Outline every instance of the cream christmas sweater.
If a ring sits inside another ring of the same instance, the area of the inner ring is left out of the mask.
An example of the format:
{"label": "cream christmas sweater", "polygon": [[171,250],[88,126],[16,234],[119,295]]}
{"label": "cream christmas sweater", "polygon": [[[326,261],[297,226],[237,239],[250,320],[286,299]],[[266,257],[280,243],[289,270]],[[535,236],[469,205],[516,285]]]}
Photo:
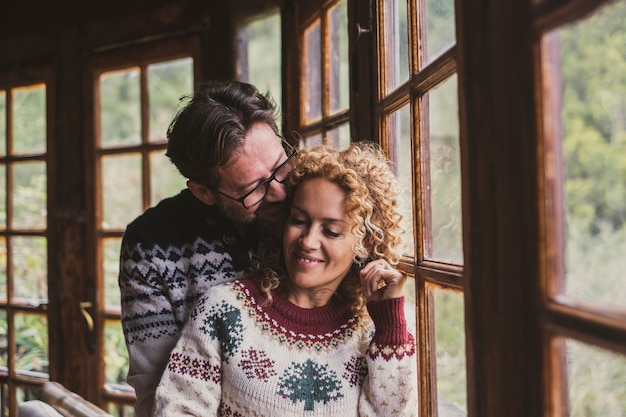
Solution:
{"label": "cream christmas sweater", "polygon": [[361,320],[340,303],[332,303],[321,308],[303,309],[274,293],[271,305],[258,287],[259,277],[252,279],[221,284],[212,288],[199,300],[172,353],[156,393],[155,416],[178,416],[183,415],[237,417],[352,416],[385,417],[417,416],[417,374],[415,337],[408,331],[404,313],[404,297],[367,303],[369,315]]}

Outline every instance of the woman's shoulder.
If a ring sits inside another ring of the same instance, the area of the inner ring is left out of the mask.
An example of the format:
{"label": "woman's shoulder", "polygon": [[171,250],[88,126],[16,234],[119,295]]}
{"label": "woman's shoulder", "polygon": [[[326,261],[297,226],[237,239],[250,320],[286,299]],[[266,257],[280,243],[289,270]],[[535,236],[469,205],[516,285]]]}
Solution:
{"label": "woman's shoulder", "polygon": [[234,301],[241,302],[243,299],[257,296],[259,292],[258,284],[259,280],[254,276],[247,277],[217,284],[210,287],[205,292],[199,299],[196,305],[201,305],[222,304],[226,302],[232,303]]}
{"label": "woman's shoulder", "polygon": [[246,312],[251,306],[258,304],[254,298],[259,294],[254,285],[250,280],[246,278],[218,284],[209,289],[198,299],[188,321],[196,323],[190,326],[196,327],[200,326],[204,327],[207,321],[227,319],[230,322],[235,322],[240,320],[247,316]]}

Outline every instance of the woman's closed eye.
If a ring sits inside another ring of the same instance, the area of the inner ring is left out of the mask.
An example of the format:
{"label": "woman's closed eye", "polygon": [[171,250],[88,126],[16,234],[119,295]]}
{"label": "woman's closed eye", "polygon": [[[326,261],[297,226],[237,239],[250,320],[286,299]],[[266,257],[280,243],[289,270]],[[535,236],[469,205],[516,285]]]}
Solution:
{"label": "woman's closed eye", "polygon": [[340,232],[336,232],[330,229],[326,228],[324,228],[324,234],[332,238],[337,238],[341,236],[343,234]]}
{"label": "woman's closed eye", "polygon": [[[310,221],[302,218],[292,216],[288,219],[288,223],[292,226],[299,228],[309,227],[311,223]],[[341,231],[335,231],[333,228],[323,227],[323,234],[331,238],[337,238],[343,235]]]}
{"label": "woman's closed eye", "polygon": [[290,225],[298,227],[303,227],[307,225],[308,223],[308,221],[304,219],[291,216],[292,217],[289,217],[288,221]]}

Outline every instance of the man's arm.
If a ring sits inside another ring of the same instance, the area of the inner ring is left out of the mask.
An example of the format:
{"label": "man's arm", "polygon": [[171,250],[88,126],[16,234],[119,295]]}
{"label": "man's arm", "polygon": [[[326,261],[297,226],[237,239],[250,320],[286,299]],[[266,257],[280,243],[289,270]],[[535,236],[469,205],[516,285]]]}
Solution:
{"label": "man's arm", "polygon": [[127,381],[135,390],[137,398],[135,412],[137,417],[147,417],[151,415],[155,390],[168,359],[169,355],[179,336],[179,328],[170,299],[168,289],[160,271],[153,262],[153,254],[143,249],[141,244],[135,242],[131,238],[132,232],[127,231],[122,243],[120,262],[119,284],[121,296],[122,325],[129,356],[129,369]]}

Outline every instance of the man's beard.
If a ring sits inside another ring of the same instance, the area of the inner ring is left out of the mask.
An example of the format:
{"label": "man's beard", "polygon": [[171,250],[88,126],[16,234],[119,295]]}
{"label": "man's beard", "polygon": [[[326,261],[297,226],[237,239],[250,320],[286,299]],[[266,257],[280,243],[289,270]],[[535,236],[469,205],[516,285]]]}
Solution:
{"label": "man's beard", "polygon": [[233,206],[229,204],[223,205],[218,204],[217,207],[219,211],[225,219],[234,224],[238,226],[252,224],[258,220],[258,216],[256,210],[255,212],[243,211],[239,209],[235,210]]}
{"label": "man's beard", "polygon": [[271,238],[277,238],[281,236],[289,213],[287,201],[283,201],[279,203],[271,203],[267,206],[272,207],[268,210],[262,210],[267,207],[263,207],[257,211],[258,222],[260,227],[261,233]]}
{"label": "man's beard", "polygon": [[277,229],[281,232],[287,214],[285,201],[278,203],[267,203],[261,202],[258,208],[253,212],[240,210],[238,206],[236,211],[234,206],[229,203],[224,205],[217,205],[218,209],[224,218],[236,225],[241,226],[249,225],[257,222],[261,227],[270,231]]}

